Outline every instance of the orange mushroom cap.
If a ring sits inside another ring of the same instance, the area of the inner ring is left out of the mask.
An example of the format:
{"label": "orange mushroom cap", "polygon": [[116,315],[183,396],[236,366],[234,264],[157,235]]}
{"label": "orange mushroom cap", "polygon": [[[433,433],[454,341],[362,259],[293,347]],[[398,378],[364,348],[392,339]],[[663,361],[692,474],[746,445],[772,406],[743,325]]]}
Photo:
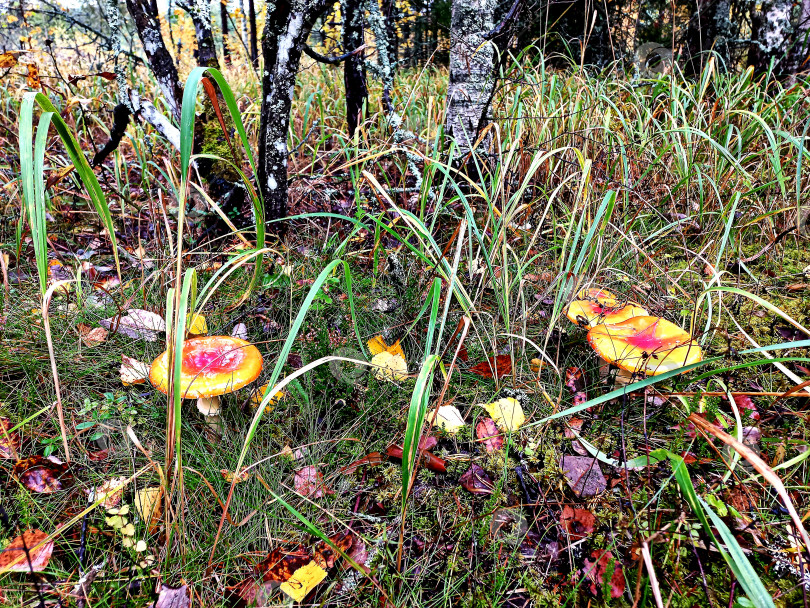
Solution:
{"label": "orange mushroom cap", "polygon": [[634,373],[642,372],[648,375],[658,375],[702,360],[702,351],[690,334],[673,323],[659,317],[649,316],[637,316],[618,323],[597,325],[588,331],[588,341],[597,353],[607,362]]}
{"label": "orange mushroom cap", "polygon": [[[212,397],[235,391],[255,380],[261,372],[263,361],[261,354],[255,346],[244,340],[228,336],[203,336],[186,340],[183,344],[181,375],[181,388],[184,398]],[[152,364],[149,375],[150,382],[159,390],[166,394],[168,390],[168,351],[164,351]]]}
{"label": "orange mushroom cap", "polygon": [[567,318],[574,323],[586,327],[593,327],[599,324],[615,324],[634,317],[648,315],[648,311],[634,303],[623,303],[613,294],[609,291],[597,288],[592,288],[579,291],[578,299],[570,303],[566,311]]}

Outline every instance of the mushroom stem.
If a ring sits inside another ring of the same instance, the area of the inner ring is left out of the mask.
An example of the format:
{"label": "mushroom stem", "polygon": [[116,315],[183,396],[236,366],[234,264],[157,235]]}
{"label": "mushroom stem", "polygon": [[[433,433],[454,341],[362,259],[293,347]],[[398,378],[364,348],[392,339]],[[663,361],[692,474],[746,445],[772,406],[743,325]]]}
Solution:
{"label": "mushroom stem", "polygon": [[209,429],[217,438],[222,437],[224,429],[223,423],[220,415],[221,407],[219,395],[209,397],[199,397],[197,400],[197,409],[203,415],[205,422]]}

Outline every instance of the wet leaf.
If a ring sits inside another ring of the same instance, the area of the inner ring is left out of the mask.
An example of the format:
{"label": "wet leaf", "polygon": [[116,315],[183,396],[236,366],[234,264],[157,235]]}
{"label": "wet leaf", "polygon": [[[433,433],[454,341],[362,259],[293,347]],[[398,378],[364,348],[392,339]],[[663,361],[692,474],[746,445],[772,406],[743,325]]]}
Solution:
{"label": "wet leaf", "polygon": [[118,315],[99,321],[101,326],[111,331],[115,331],[133,339],[141,339],[152,342],[158,340],[158,333],[166,331],[166,326],[165,322],[161,316],[155,313],[141,309],[131,309],[122,315]]}
{"label": "wet leaf", "polygon": [[[426,450],[420,450],[419,452],[421,459],[420,464],[432,471],[439,473],[446,473],[446,465],[445,461]],[[403,455],[403,448],[398,445],[392,445],[387,448],[387,455],[391,458],[402,459]]]}
{"label": "wet leaf", "polygon": [[[625,581],[621,564],[615,559],[610,551],[594,550],[591,555],[596,561],[592,562],[585,558],[584,562],[585,566],[582,571],[585,576],[590,580],[590,589],[593,594],[597,594],[597,589],[608,589],[611,598],[615,599],[621,597],[625,590]],[[608,580],[608,573],[612,571],[612,573]]]}
{"label": "wet leaf", "polygon": [[10,431],[15,426],[8,418],[0,417],[0,458],[9,459],[16,459],[19,450],[21,446],[21,437],[17,431]]}
{"label": "wet leaf", "polygon": [[303,468],[295,472],[294,485],[296,492],[305,497],[314,498],[319,498],[323,497],[324,493],[333,493],[325,487],[322,473],[318,470],[316,466],[311,465]]}
{"label": "wet leaf", "polygon": [[311,555],[303,546],[299,545],[291,549],[283,547],[277,547],[271,551],[267,557],[256,566],[257,573],[261,575],[264,582],[274,582],[278,583],[283,582],[289,579],[295,571],[311,561]]}
{"label": "wet leaf", "polygon": [[482,467],[474,463],[472,463],[467,471],[459,479],[460,484],[468,491],[473,494],[481,494],[488,495],[493,493],[493,484],[491,479]]}
{"label": "wet leaf", "polygon": [[514,398],[507,397],[482,406],[490,415],[501,430],[513,432],[522,426],[525,421],[525,416],[518,400]]}
{"label": "wet leaf", "polygon": [[469,369],[469,371],[485,378],[493,378],[497,375],[498,379],[508,375],[512,372],[512,359],[510,354],[492,356],[489,360],[484,361]]}
{"label": "wet leaf", "polygon": [[476,436],[485,448],[486,452],[491,453],[501,449],[504,444],[504,439],[501,435],[495,422],[490,418],[485,418],[476,425]]}
{"label": "wet leaf", "polygon": [[33,456],[28,458],[17,461],[14,466],[14,475],[24,487],[33,492],[48,494],[67,489],[74,484],[75,480],[68,464],[54,462],[41,456]]}
{"label": "wet leaf", "polygon": [[190,604],[190,599],[187,584],[175,588],[162,583],[158,598],[154,605],[154,608],[189,608]]}
{"label": "wet leaf", "polygon": [[563,509],[560,519],[560,523],[563,529],[572,541],[579,540],[593,533],[596,521],[595,517],[588,509],[574,508],[567,505]]}
{"label": "wet leaf", "polygon": [[607,486],[607,482],[602,472],[598,462],[593,457],[571,456],[564,456],[560,464],[563,473],[569,485],[577,496],[586,497],[594,496],[604,491]]}
{"label": "wet leaf", "polygon": [[319,584],[326,578],[327,572],[313,561],[295,571],[291,577],[280,585],[280,589],[293,600],[297,602],[302,602],[307,595]]}
{"label": "wet leaf", "polygon": [[434,426],[441,429],[450,434],[455,434],[466,425],[466,424],[458,409],[454,406],[446,405],[437,409],[434,421]]}
{"label": "wet leaf", "polygon": [[128,386],[138,384],[142,384],[146,382],[149,374],[150,366],[147,364],[122,354],[122,361],[120,369],[120,374],[121,380],[124,386]]}
{"label": "wet leaf", "polygon": [[54,540],[42,544],[49,535],[39,530],[33,529],[23,533],[23,535],[12,540],[10,544],[0,551],[0,573],[7,572],[39,572],[45,569],[51,557],[54,547]]}
{"label": "wet leaf", "polygon": [[[315,544],[313,551],[313,561],[321,567],[326,570],[333,567],[336,561],[341,556],[338,552],[323,540]],[[341,532],[330,537],[330,541],[341,551],[347,554],[353,545],[354,541],[354,535],[350,532]]]}

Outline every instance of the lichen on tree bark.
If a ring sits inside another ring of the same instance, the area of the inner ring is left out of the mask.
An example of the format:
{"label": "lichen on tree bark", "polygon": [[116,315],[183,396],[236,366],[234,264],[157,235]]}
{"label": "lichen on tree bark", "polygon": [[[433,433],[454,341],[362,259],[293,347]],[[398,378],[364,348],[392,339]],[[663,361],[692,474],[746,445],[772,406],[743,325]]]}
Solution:
{"label": "lichen on tree bark", "polygon": [[445,133],[456,140],[460,155],[467,155],[480,132],[490,119],[490,106],[496,83],[496,50],[494,44],[484,39],[494,27],[495,0],[454,0],[452,7],[450,64]]}

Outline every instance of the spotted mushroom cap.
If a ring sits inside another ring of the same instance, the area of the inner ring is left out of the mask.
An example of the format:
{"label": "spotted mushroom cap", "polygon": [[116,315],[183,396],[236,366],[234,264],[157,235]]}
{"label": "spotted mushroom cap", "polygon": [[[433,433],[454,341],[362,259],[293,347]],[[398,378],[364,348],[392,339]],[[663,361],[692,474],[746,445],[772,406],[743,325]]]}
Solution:
{"label": "spotted mushroom cap", "polygon": [[[228,336],[203,336],[186,340],[183,345],[181,375],[181,387],[184,398],[212,397],[235,391],[255,380],[261,372],[263,361],[261,354],[255,346],[244,340]],[[166,394],[168,390],[168,351],[164,351],[152,364],[149,375],[150,382],[159,390]]]}
{"label": "spotted mushroom cap", "polygon": [[577,296],[577,300],[570,303],[566,311],[566,316],[571,322],[587,328],[602,324],[615,324],[637,316],[647,316],[649,312],[635,303],[623,303],[611,292],[598,288],[583,289]]}
{"label": "spotted mushroom cap", "polygon": [[588,341],[597,353],[607,362],[625,370],[635,373],[641,372],[647,375],[659,375],[702,360],[702,350],[687,331],[662,318],[647,315],[634,317],[618,323],[597,325],[588,331]]}

